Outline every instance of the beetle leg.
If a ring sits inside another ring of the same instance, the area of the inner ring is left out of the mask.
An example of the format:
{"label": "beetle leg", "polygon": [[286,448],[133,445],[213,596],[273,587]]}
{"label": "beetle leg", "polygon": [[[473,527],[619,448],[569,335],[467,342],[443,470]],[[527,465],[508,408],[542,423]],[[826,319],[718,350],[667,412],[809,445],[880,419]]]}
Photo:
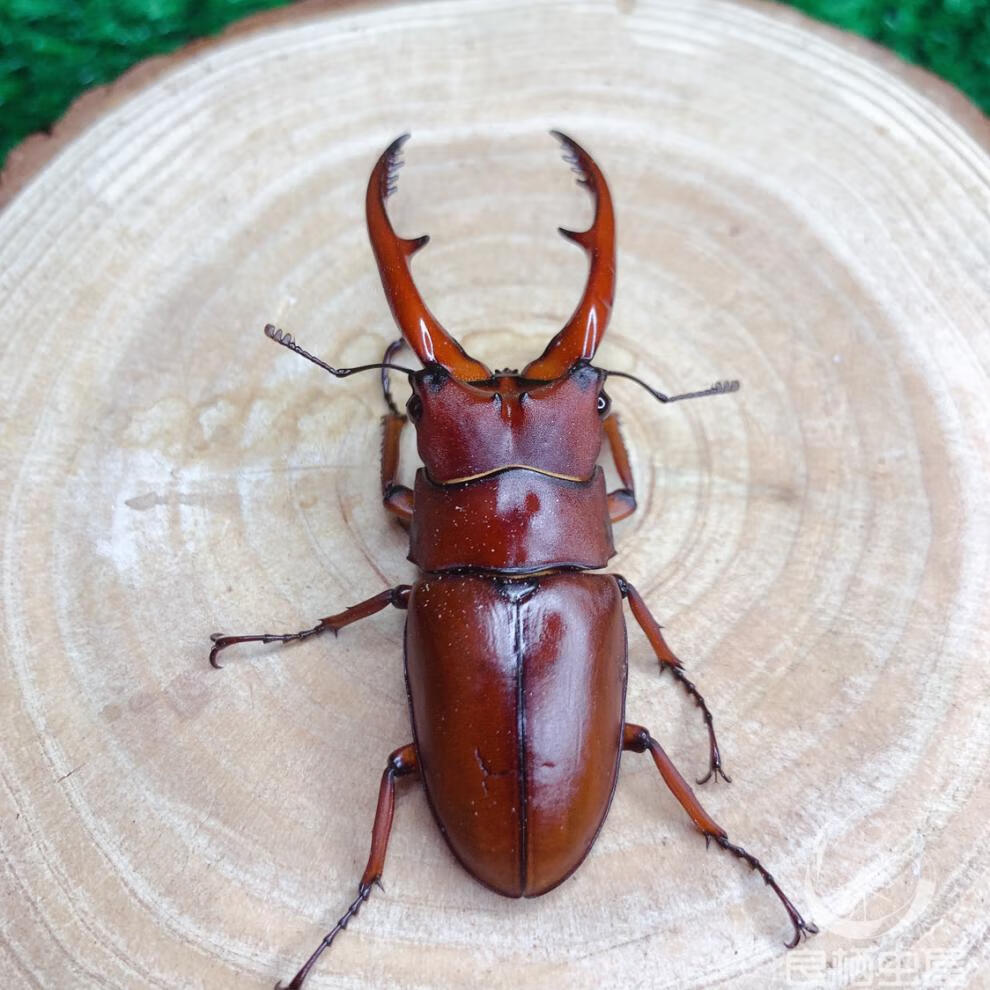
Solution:
{"label": "beetle leg", "polygon": [[636,510],[635,486],[627,449],[621,433],[618,417],[613,413],[604,419],[603,428],[616,469],[623,487],[607,494],[610,519],[613,523],[626,518]]}
{"label": "beetle leg", "polygon": [[391,391],[389,369],[385,366],[394,363],[394,358],[405,344],[405,339],[400,337],[389,344],[384,352],[383,361],[383,366],[381,370],[381,379],[383,394],[385,401],[390,413],[395,416],[402,416],[394,400]]}
{"label": "beetle leg", "polygon": [[707,845],[712,839],[722,848],[746,862],[753,870],[757,871],[778,897],[786,910],[794,927],[794,938],[786,944],[789,949],[795,947],[803,936],[818,933],[818,928],[812,923],[806,922],[781,889],[774,878],[757,859],[741,847],[730,842],[725,830],[715,822],[702,806],[690,787],[660,745],[644,727],[626,722],[624,729],[623,749],[641,753],[649,750],[656,766],[667,786],[704,836]]}
{"label": "beetle leg", "polygon": [[406,416],[390,413],[383,418],[383,434],[381,468],[381,487],[385,508],[399,519],[401,524],[408,527],[413,517],[413,492],[407,486],[397,483],[401,433],[407,421]]}
{"label": "beetle leg", "polygon": [[[397,483],[400,440],[407,418],[401,414],[392,395],[388,368],[382,366],[381,377],[383,396],[389,411],[383,419],[383,434],[381,464],[381,487],[385,508],[398,518],[399,522],[406,528],[411,521],[413,510],[413,491],[406,486]],[[387,346],[383,359],[383,364],[390,364],[397,353],[405,344],[405,339],[399,338]]]}
{"label": "beetle leg", "polygon": [[[415,744],[410,744],[393,752],[389,757],[382,776],[377,807],[372,832],[371,848],[367,864],[358,887],[358,895],[299,971],[285,990],[300,990],[310,971],[323,952],[330,946],[339,932],[344,929],[370,895],[372,886],[380,883],[394,815],[396,778],[418,773],[418,759]],[[274,990],[284,990],[280,981]]]}
{"label": "beetle leg", "polygon": [[683,672],[683,665],[665,642],[659,625],[650,612],[643,599],[632,585],[620,576],[616,575],[622,597],[627,597],[634,617],[652,645],[659,662],[661,674],[667,668],[702,711],[709,738],[709,773],[695,782],[700,785],[714,777],[716,783],[720,775],[725,782],[732,783],[722,767],[721,756],[713,724],[713,717],[702,696]]}
{"label": "beetle leg", "polygon": [[312,628],[293,633],[283,634],[262,634],[229,636],[214,632],[210,637],[213,644],[209,657],[211,665],[218,669],[222,667],[217,661],[218,653],[231,645],[247,642],[286,642],[302,640],[330,631],[336,635],[339,629],[354,622],[375,614],[390,605],[400,609],[406,609],[410,590],[410,585],[399,585],[353,606],[349,607],[342,612],[322,619]]}

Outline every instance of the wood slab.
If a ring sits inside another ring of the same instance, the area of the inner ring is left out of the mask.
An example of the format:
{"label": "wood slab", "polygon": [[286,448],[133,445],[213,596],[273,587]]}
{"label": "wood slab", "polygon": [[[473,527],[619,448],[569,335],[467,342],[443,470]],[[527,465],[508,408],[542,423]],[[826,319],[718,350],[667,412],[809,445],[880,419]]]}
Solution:
{"label": "wood slab", "polygon": [[[381,399],[374,374],[335,382],[262,336],[271,320],[336,366],[375,361],[394,332],[365,235],[362,192],[375,156],[399,132],[414,131],[392,216],[401,233],[434,235],[415,265],[421,291],[441,320],[491,366],[516,366],[535,356],[573,308],[586,272],[583,256],[554,232],[586,222],[590,211],[545,131],[557,126],[587,145],[609,177],[619,221],[619,299],[598,362],[676,392],[738,376],[741,393],[665,408],[628,381],[609,386],[631,447],[641,511],[617,527],[615,569],[639,587],[715,712],[732,784],[699,789],[713,816],[765,862],[823,932],[788,955],[786,917],[759,878],[700,839],[645,757],[626,756],[610,818],[583,869],[549,896],[510,902],[478,886],[453,860],[415,783],[402,792],[384,884],[313,975],[309,987],[704,988],[710,987],[981,986],[987,970],[990,479],[990,130],[984,117],[947,86],[872,46],[773,6],[675,0],[527,4],[484,0],[375,7],[309,4],[263,16],[229,35],[144,68],[79,105],[52,138],[27,143],[4,178],[0,236],[3,614],[0,781],[0,983],[11,988],[266,988],[290,976],[354,895],[386,754],[410,739],[402,666],[402,616],[392,610],[346,630],[337,640],[233,651],[223,672],[207,667],[208,633],[293,630],[412,576],[403,531],[387,520],[376,495]],[[702,721],[631,631],[628,718],[649,726],[689,776],[705,768]]]}

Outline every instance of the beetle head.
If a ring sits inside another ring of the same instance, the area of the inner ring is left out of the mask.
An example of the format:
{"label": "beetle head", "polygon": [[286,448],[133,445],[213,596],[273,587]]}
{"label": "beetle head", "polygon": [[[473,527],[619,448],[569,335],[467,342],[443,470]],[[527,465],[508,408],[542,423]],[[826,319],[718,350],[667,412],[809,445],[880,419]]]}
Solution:
{"label": "beetle head", "polygon": [[590,365],[610,317],[615,283],[615,245],[614,216],[608,186],[593,159],[578,144],[559,132],[552,132],[564,148],[565,158],[595,201],[595,217],[588,231],[560,230],[563,235],[584,248],[590,257],[589,275],[580,302],[565,326],[551,340],[540,357],[528,364],[522,372],[492,371],[469,355],[428,310],[412,279],[409,262],[413,254],[428,242],[427,236],[407,240],[396,235],[385,209],[385,200],[396,188],[400,152],[409,135],[403,135],[387,148],[371,173],[366,200],[369,234],[390,308],[406,341],[426,367],[410,377],[414,391],[407,408],[417,430],[420,453],[433,481],[463,480],[518,464],[582,481],[590,475],[601,445],[601,421],[609,403],[602,390],[605,374]]}
{"label": "beetle head", "polygon": [[407,414],[416,427],[419,454],[431,479],[439,484],[465,481],[513,467],[524,467],[575,480],[585,481],[592,475],[602,442],[602,419],[608,414],[609,400],[603,390],[605,373],[586,362],[576,362],[562,375],[550,381],[535,380],[515,373],[497,373],[482,381],[462,382],[436,363],[410,376],[413,391],[407,404]]}

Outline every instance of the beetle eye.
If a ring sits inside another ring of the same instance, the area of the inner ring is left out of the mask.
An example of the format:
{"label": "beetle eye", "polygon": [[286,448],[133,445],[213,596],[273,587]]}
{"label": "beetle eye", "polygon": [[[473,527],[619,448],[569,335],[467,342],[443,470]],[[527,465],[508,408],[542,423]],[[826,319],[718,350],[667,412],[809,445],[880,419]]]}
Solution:
{"label": "beetle eye", "polygon": [[610,407],[610,398],[603,392],[598,394],[597,403],[597,409],[600,415],[604,415]]}
{"label": "beetle eye", "polygon": [[417,422],[421,417],[423,410],[423,404],[421,399],[418,395],[414,393],[407,402],[406,407],[410,419]]}

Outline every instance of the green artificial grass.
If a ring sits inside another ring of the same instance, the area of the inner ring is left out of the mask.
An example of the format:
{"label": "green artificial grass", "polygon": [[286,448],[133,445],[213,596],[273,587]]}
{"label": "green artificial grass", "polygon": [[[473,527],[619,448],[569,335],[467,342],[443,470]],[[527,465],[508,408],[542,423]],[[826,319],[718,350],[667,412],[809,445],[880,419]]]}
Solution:
{"label": "green artificial grass", "polygon": [[908,61],[921,65],[950,82],[965,93],[985,112],[990,112],[990,0],[901,0],[897,2],[882,2],[875,0],[789,0],[789,4],[810,15],[869,38],[891,49]]}
{"label": "green artificial grass", "polygon": [[217,33],[231,22],[258,11],[285,5],[289,0],[0,0],[0,161],[25,136],[52,126],[77,96],[90,87],[113,81],[131,66],[151,56],[168,53],[197,38]]}
{"label": "green artificial grass", "polygon": [[[10,149],[29,133],[49,128],[84,89],[112,81],[133,64],[153,55],[171,52],[190,40],[216,33],[232,21],[260,10],[286,5],[285,0],[33,0],[0,0],[0,164]],[[813,16],[878,41],[909,60],[933,70],[969,95],[985,111],[990,111],[990,0],[792,0],[791,4]]]}

